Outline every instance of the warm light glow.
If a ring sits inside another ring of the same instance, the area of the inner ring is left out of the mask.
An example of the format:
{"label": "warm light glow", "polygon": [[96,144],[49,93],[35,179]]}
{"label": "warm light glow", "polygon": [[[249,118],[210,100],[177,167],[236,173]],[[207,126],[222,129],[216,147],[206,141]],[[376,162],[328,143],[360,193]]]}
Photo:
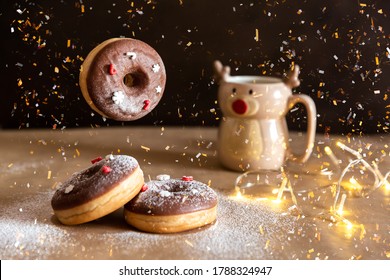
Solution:
{"label": "warm light glow", "polygon": [[363,189],[363,188],[359,183],[354,177],[351,177],[349,180],[349,181],[351,184],[350,186],[349,184],[349,189],[352,190],[357,190],[359,191]]}
{"label": "warm light glow", "polygon": [[346,223],[346,226],[348,230],[351,230],[353,228],[353,224],[349,221],[347,220],[343,221]]}
{"label": "warm light glow", "polygon": [[243,197],[240,191],[238,191],[240,190],[236,191],[235,198],[240,200],[240,199],[244,198]]}
{"label": "warm light glow", "polygon": [[279,204],[283,201],[280,199],[275,199],[271,201],[276,204]]}
{"label": "warm light glow", "polygon": [[338,215],[342,216],[343,214],[343,210],[345,202],[347,195],[345,194],[343,194],[341,198],[341,200],[338,208],[336,212]]}
{"label": "warm light glow", "polygon": [[328,146],[327,145],[324,149],[325,153],[328,155],[333,154],[333,153],[330,147]]}

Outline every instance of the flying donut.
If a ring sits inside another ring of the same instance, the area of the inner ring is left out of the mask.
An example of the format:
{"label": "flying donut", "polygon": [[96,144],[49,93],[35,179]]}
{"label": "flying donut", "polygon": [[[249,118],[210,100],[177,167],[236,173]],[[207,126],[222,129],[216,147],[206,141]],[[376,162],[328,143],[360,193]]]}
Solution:
{"label": "flying donut", "polygon": [[119,121],[130,121],[138,119],[146,115],[156,107],[162,97],[165,88],[166,80],[166,71],[162,60],[158,53],[149,45],[139,40],[128,38],[113,38],[105,41],[98,45],[88,54],[81,67],[79,79],[80,88],[85,99],[92,109],[101,115],[105,117]]}

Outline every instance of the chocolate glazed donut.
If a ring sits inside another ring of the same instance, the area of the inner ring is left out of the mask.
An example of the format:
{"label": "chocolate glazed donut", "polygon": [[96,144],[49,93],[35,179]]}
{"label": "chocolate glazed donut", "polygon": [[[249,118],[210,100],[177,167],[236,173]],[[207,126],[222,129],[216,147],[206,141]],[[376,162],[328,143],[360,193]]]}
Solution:
{"label": "chocolate glazed donut", "polygon": [[100,157],[92,160],[92,166],[79,172],[74,173],[69,179],[62,183],[60,188],[56,190],[52,198],[51,204],[55,214],[60,222],[67,225],[75,225],[85,223],[102,217],[120,208],[139,193],[144,183],[143,173],[136,159],[130,156],[124,155],[109,155],[104,158]]}
{"label": "chocolate glazed donut", "polygon": [[86,58],[80,70],[79,82],[82,93],[85,99],[92,109],[105,117],[120,121],[129,121],[139,119],[147,114],[156,107],[162,96],[165,88],[166,80],[166,74],[164,65],[162,60],[158,53],[149,45],[139,40],[128,38],[112,38],[101,43],[90,52]]}
{"label": "chocolate glazed donut", "polygon": [[140,193],[133,199],[126,204],[124,208],[124,216],[127,223],[140,230],[148,232],[161,233],[171,233],[180,232],[201,227],[212,223],[216,220],[217,208],[217,194],[209,187],[201,182],[192,180],[192,176],[185,176],[181,179],[172,179],[151,181],[145,184]]}

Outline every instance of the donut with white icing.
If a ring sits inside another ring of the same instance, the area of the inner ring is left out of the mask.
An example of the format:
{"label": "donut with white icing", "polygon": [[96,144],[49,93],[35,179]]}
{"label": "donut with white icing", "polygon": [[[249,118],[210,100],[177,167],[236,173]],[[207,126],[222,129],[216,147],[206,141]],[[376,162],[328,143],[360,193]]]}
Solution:
{"label": "donut with white icing", "polygon": [[79,172],[75,173],[58,188],[52,197],[51,204],[56,216],[61,223],[68,225],[73,225],[85,223],[102,217],[120,208],[138,194],[144,184],[143,172],[135,158],[125,155],[110,155],[103,158],[100,157],[92,160],[92,165],[88,168]]}
{"label": "donut with white icing", "polygon": [[156,180],[146,183],[141,192],[133,199],[126,204],[124,208],[124,216],[127,223],[136,228],[142,231],[157,233],[172,233],[185,231],[201,227],[212,223],[216,220],[217,212],[217,194],[209,187],[206,184],[193,180],[191,176],[185,176],[181,179],[170,179]]}
{"label": "donut with white icing", "polygon": [[128,38],[113,38],[105,41],[94,48],[88,55],[81,66],[79,78],[79,83],[83,96],[92,109],[105,117],[120,121],[129,121],[138,119],[146,115],[156,107],[162,97],[165,88],[166,80],[166,74],[164,65],[162,60],[158,53],[149,45],[139,40]]}

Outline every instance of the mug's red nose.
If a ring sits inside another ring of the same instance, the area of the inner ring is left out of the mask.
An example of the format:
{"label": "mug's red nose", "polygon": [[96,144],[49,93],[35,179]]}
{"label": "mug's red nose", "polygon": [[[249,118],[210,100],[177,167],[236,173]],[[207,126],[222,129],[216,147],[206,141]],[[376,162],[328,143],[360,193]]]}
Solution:
{"label": "mug's red nose", "polygon": [[238,114],[243,114],[247,112],[248,106],[246,102],[240,99],[237,99],[237,100],[233,102],[232,107],[233,111]]}

